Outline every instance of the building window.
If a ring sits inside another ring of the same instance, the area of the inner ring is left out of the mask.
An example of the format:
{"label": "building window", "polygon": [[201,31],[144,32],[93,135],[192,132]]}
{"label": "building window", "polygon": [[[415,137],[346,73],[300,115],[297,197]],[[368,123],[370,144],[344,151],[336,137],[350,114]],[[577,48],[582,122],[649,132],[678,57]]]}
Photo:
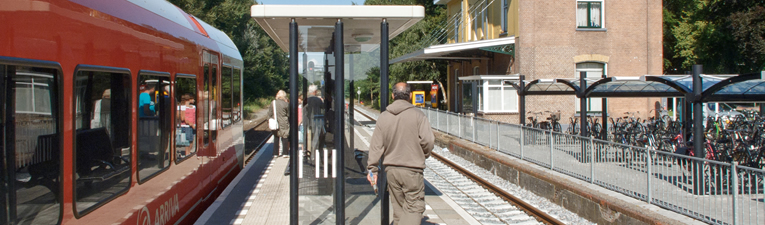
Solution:
{"label": "building window", "polygon": [[486,38],[486,12],[487,8],[484,1],[478,3],[472,7],[472,10],[474,15],[472,19],[473,21],[473,27],[472,31],[475,36],[475,40],[481,40]]}
{"label": "building window", "polygon": [[503,33],[506,33],[508,30],[507,26],[508,24],[508,15],[509,7],[508,0],[502,0],[502,5],[501,20],[501,28]]}
{"label": "building window", "polygon": [[[605,73],[605,64],[601,63],[589,62],[584,63],[579,63],[575,66],[577,67],[575,76],[577,84],[580,76],[581,72],[586,72],[586,79],[593,80],[598,80],[602,78]],[[587,102],[587,112],[602,112],[602,98],[589,98]],[[579,112],[580,110],[579,98],[576,98],[576,111]]]}
{"label": "building window", "polygon": [[577,1],[577,28],[602,28],[603,22],[603,1]]}
{"label": "building window", "polygon": [[518,112],[518,98],[517,91],[509,82],[509,80],[481,80],[478,87],[479,105],[478,110],[487,113],[497,113]]}

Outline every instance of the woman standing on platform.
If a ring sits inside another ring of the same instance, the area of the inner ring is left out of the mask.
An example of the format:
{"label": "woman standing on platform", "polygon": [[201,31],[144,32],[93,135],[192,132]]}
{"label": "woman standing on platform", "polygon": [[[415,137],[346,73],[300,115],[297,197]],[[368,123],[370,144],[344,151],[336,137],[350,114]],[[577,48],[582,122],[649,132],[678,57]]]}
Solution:
{"label": "woman standing on platform", "polygon": [[[277,156],[289,157],[289,148],[290,148],[288,139],[290,126],[289,121],[289,106],[287,96],[285,91],[279,90],[274,98],[276,98],[269,107],[268,115],[270,119],[274,117],[274,111],[276,114],[276,118],[278,125],[278,129],[272,131],[274,136],[274,155]],[[282,143],[282,151],[280,155],[278,150],[280,140]]]}

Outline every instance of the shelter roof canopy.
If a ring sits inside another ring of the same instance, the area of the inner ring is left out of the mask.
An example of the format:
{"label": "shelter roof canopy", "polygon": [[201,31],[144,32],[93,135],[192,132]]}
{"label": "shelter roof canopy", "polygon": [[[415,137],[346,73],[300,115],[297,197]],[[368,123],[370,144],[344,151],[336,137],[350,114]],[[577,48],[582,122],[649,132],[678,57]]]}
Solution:
{"label": "shelter roof canopy", "polygon": [[[335,23],[340,19],[343,23],[344,29],[343,36],[345,44],[349,46],[345,51],[370,51],[376,49],[381,40],[380,24],[384,18],[389,23],[389,39],[393,38],[424,18],[424,6],[371,6],[349,5],[252,5],[251,10],[251,16],[264,30],[285,52],[289,51],[289,27],[291,20],[295,19],[299,27],[300,38],[299,43],[299,51],[318,52],[326,51],[330,44]],[[350,46],[360,46],[358,48]]]}

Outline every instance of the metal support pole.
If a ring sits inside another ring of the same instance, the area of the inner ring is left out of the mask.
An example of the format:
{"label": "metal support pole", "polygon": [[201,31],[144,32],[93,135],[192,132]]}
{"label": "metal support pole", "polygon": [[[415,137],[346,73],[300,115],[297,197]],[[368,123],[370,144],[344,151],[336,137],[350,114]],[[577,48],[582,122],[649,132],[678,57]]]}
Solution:
{"label": "metal support pole", "polygon": [[[607,140],[608,134],[608,109],[607,98],[603,98],[601,99],[602,105],[602,128],[600,136],[602,140]],[[607,74],[606,76],[604,73],[603,78],[607,78]]]}
{"label": "metal support pole", "polygon": [[549,137],[550,149],[550,170],[554,170],[554,157],[553,159],[554,151],[554,144],[553,135],[551,131],[543,131],[549,133],[548,139]]}
{"label": "metal support pole", "polygon": [[[388,46],[389,42],[388,22],[384,18],[381,23],[380,64],[380,104],[381,112],[384,112],[387,108],[389,96],[388,90],[389,48]],[[380,169],[378,176],[379,192],[381,192],[381,224],[386,225],[390,224],[389,199],[389,193],[387,190],[387,181],[385,169],[383,163],[384,157],[379,161]]]}
{"label": "metal support pole", "polygon": [[381,28],[380,61],[380,106],[381,112],[385,111],[388,105],[389,93],[389,51],[388,46],[389,42],[388,31],[388,23],[386,19],[383,19],[383,21],[381,24]]}
{"label": "metal support pole", "polygon": [[345,153],[344,149],[345,145],[343,131],[345,120],[343,119],[344,113],[344,50],[343,27],[343,23],[339,18],[335,26],[334,38],[335,76],[334,104],[335,112],[335,133],[334,138],[336,153],[333,155],[337,160],[334,166],[338,174],[335,180],[335,201],[336,225],[345,225],[345,197],[344,193],[345,189],[344,157]]}
{"label": "metal support pole", "polygon": [[524,154],[525,136],[525,130],[523,126],[521,126],[519,127],[520,131],[520,159],[524,160]]}
{"label": "metal support pole", "polygon": [[590,160],[590,167],[591,171],[590,178],[590,182],[591,184],[594,183],[595,177],[595,171],[594,173],[595,167],[594,168],[595,159],[595,153],[594,142],[593,137],[590,137],[589,139],[590,149],[591,147]]}
{"label": "metal support pole", "polygon": [[[349,145],[351,150],[355,152],[356,148],[355,147],[354,120],[354,113],[355,115],[354,106],[355,105],[354,98],[355,93],[354,78],[354,59],[353,54],[349,54],[349,69],[348,76],[350,81],[349,84],[349,96],[348,113],[350,120],[349,128]],[[366,168],[359,168],[363,171]]]}
{"label": "metal support pole", "polygon": [[[693,144],[695,157],[700,158],[704,158],[704,151],[703,147],[704,142],[703,127],[703,112],[702,99],[700,99],[702,92],[702,81],[700,75],[702,72],[702,65],[693,65],[692,69],[693,77],[693,129]],[[695,171],[694,182],[694,190],[695,194],[704,194],[704,180],[703,169],[704,171],[703,163],[699,161],[695,161],[697,170]]]}
{"label": "metal support pole", "polygon": [[[586,82],[585,80],[586,76],[586,72],[580,72],[579,86],[579,90],[577,94],[580,99],[580,125],[581,123],[580,130],[580,134],[582,137],[586,137],[589,135],[589,131],[586,126],[587,122],[586,120],[587,110],[587,99],[585,96]],[[585,162],[590,158],[586,158],[586,144],[583,143],[581,146],[581,158],[577,160],[580,160],[581,162]]]}
{"label": "metal support pole", "polygon": [[440,114],[438,109],[437,108],[435,109],[436,113],[436,124],[435,122],[437,130],[439,130],[443,131],[443,130],[440,126]]}
{"label": "metal support pole", "polygon": [[519,100],[519,112],[520,116],[519,120],[521,126],[524,126],[526,122],[525,119],[526,119],[526,115],[525,110],[526,110],[525,91],[524,92],[525,86],[525,75],[520,75],[519,78],[519,85],[517,85],[521,88],[518,90]]}
{"label": "metal support pole", "polygon": [[688,141],[690,140],[691,129],[692,125],[692,97],[693,93],[688,93],[685,98],[683,98],[682,120],[682,124],[683,140]]}
{"label": "metal support pole", "polygon": [[[289,61],[290,65],[289,70],[290,101],[289,105],[290,111],[289,123],[291,127],[297,127],[298,122],[297,121],[298,75],[298,25],[293,18],[290,23],[290,33],[289,46],[290,56]],[[298,188],[297,163],[297,151],[290,151],[290,161],[291,165],[289,169],[291,174],[290,179],[290,224],[297,225],[299,213]],[[298,133],[297,129],[289,129],[289,140],[291,146],[298,146],[297,137]],[[277,137],[274,137],[274,141],[279,141]],[[278,151],[276,148],[274,151]]]}
{"label": "metal support pole", "polygon": [[[304,71],[302,79],[302,82],[303,104],[306,104],[308,95],[307,89],[309,85],[308,78],[309,76],[313,77],[313,72],[310,76],[308,73],[309,73],[307,61],[307,54],[305,51],[303,55],[304,57]],[[304,124],[304,129],[303,136],[303,140],[309,140],[308,137],[309,132],[307,132],[308,128]],[[307,143],[310,143],[310,141],[305,141],[304,143],[304,147],[305,151],[309,152],[313,150],[309,148]],[[304,115],[300,115],[298,116],[302,116]]]}
{"label": "metal support pole", "polygon": [[585,76],[586,78],[586,72],[580,72],[580,77],[579,82],[580,80],[579,90],[576,97],[580,98],[580,136],[584,137],[588,136],[588,131],[586,128],[586,120],[587,108],[586,106],[587,100],[584,95],[584,90],[586,87]]}
{"label": "metal support pole", "polygon": [[475,115],[471,117],[472,136],[472,142],[476,143],[476,134],[477,128],[475,119]]}
{"label": "metal support pole", "polygon": [[496,134],[495,141],[496,141],[495,145],[495,149],[498,150],[499,150],[499,146],[500,132],[500,122],[498,121],[496,121]]}
{"label": "metal support pole", "polygon": [[652,148],[654,147],[651,147],[647,149],[646,157],[647,173],[647,177],[646,187],[647,189],[646,202],[650,204],[652,201],[652,194],[651,187],[652,181],[651,183],[652,173]]}
{"label": "metal support pole", "polygon": [[[5,215],[1,216],[3,224],[12,224],[16,223],[18,218],[17,213],[17,204],[18,202],[16,194],[5,195],[11,191],[15,193],[17,185],[21,185],[16,182],[16,172],[9,172],[5,174],[5,178],[9,181],[6,185],[0,189],[5,192],[1,193],[7,197],[3,203],[7,204],[0,212],[5,213]],[[5,124],[1,129],[0,134],[3,134],[6,142],[1,146],[5,148],[4,155],[5,159],[15,159],[16,146],[15,141],[16,137],[15,132],[15,116],[11,116],[15,111],[15,107],[5,107],[4,111],[2,111],[5,115]],[[6,75],[4,77],[0,77],[0,90],[6,90],[4,91],[0,91],[0,99],[15,99],[15,90],[11,88],[14,83],[13,79],[13,75],[15,75],[15,67],[10,66],[8,67],[1,67],[6,71],[0,71],[0,74]],[[16,160],[7,160],[4,164],[5,168],[16,168]]]}
{"label": "metal support pole", "polygon": [[458,119],[458,136],[459,138],[463,138],[462,135],[462,126],[461,121],[462,115],[460,114],[457,115]]}
{"label": "metal support pole", "polygon": [[732,213],[733,223],[734,225],[738,224],[738,217],[737,213],[738,209],[737,201],[738,193],[738,180],[736,167],[735,163],[731,163],[731,184],[732,182],[730,193],[732,193],[732,198],[733,196],[732,203]]}

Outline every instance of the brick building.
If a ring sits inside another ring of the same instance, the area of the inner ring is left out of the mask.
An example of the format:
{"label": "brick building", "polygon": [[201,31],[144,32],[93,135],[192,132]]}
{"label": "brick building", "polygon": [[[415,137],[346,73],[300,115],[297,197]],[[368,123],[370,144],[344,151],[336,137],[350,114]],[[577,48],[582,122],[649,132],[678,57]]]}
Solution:
{"label": "brick building", "polygon": [[[440,0],[435,3],[446,5],[448,14],[444,44],[433,45],[392,60],[391,63],[430,59],[448,59],[448,80],[446,85],[448,109],[455,112],[474,113],[487,118],[514,123],[519,123],[518,95],[510,83],[517,82],[519,75],[524,75],[526,81],[557,78],[576,79],[582,71],[586,72],[587,78],[598,79],[604,76],[635,77],[643,75],[660,75],[662,71],[662,0],[649,0],[640,2],[607,0],[548,0],[544,1],[526,0]],[[564,119],[579,111],[579,101],[573,96],[526,96],[526,111],[561,111]],[[642,117],[646,117],[658,98],[609,98],[608,111],[611,116],[619,116],[628,111],[640,111]],[[588,112],[601,112],[600,99],[591,99],[588,103]]]}

